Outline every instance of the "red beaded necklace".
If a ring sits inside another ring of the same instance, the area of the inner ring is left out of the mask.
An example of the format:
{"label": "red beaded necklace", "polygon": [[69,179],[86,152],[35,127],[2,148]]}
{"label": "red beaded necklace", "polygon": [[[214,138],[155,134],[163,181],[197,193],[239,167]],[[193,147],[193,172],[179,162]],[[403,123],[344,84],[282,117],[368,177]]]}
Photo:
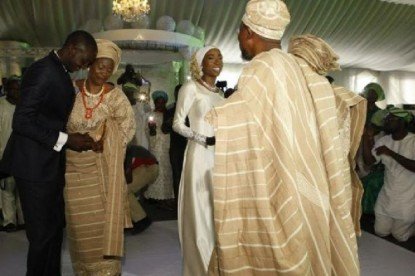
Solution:
{"label": "red beaded necklace", "polygon": [[91,119],[94,109],[95,109],[100,105],[103,100],[104,95],[103,90],[104,92],[104,87],[103,85],[99,93],[95,95],[100,97],[98,102],[92,107],[88,107],[86,103],[86,98],[88,95],[86,94],[88,94],[92,95],[87,91],[86,86],[86,80],[85,80],[81,91],[82,99],[83,104],[85,109],[85,118],[87,119]]}

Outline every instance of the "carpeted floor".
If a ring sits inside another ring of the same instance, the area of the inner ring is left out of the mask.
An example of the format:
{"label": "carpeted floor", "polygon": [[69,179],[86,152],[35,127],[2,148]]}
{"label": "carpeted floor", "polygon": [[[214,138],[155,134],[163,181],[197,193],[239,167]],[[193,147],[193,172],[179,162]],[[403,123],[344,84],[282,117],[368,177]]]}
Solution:
{"label": "carpeted floor", "polygon": [[[177,220],[177,210],[172,210],[154,202],[151,202],[145,199],[141,199],[140,201],[151,219],[154,221]],[[361,229],[369,233],[374,234],[374,219],[375,221],[374,215],[363,214],[361,218]],[[383,239],[413,252],[415,252],[415,236],[411,238],[406,242],[400,242],[395,239],[391,236],[383,238]]]}
{"label": "carpeted floor", "polygon": [[[375,235],[374,230],[375,215],[363,214],[360,221],[362,230]],[[411,237],[408,241],[404,242],[400,242],[398,241],[390,235],[382,239],[391,242],[397,245],[413,252],[415,252],[415,236]]]}
{"label": "carpeted floor", "polygon": [[[177,221],[160,221],[154,223],[145,231],[137,236],[126,235],[126,255],[123,259],[123,276],[181,276],[181,258],[177,230]],[[392,275],[407,276],[414,275],[415,267],[415,253],[411,252],[364,231],[362,237],[358,238],[359,256],[362,276],[388,276]],[[25,263],[27,248],[27,242],[24,231],[10,233],[0,232],[0,276],[19,276],[25,274]],[[72,276],[73,274],[67,245],[65,240],[63,247],[62,262],[62,276]]]}

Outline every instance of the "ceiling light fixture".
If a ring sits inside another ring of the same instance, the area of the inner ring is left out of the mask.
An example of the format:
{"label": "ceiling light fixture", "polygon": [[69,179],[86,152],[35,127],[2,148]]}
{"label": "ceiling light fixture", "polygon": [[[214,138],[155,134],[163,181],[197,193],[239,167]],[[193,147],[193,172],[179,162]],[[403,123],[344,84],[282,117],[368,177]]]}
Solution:
{"label": "ceiling light fixture", "polygon": [[122,20],[126,21],[127,22],[134,22],[139,21],[140,18],[150,12],[150,5],[148,0],[114,0],[113,3],[113,7],[112,9],[114,14],[119,15],[121,16]]}

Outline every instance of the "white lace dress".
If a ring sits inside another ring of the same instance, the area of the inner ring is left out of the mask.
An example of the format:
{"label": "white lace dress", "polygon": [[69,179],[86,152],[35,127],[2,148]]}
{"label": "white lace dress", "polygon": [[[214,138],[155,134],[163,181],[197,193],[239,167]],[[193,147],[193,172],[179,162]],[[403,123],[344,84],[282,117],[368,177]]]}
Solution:
{"label": "white lace dress", "polygon": [[163,200],[170,199],[174,198],[173,181],[172,172],[169,155],[170,141],[170,134],[164,134],[161,129],[162,124],[163,120],[163,114],[159,112],[154,112],[154,120],[156,124],[157,128],[156,127],[157,134],[154,136],[150,136],[149,141],[150,142],[149,149],[151,152],[157,159],[159,163],[159,173],[158,177],[154,183],[150,184],[144,195],[147,198],[159,200]]}

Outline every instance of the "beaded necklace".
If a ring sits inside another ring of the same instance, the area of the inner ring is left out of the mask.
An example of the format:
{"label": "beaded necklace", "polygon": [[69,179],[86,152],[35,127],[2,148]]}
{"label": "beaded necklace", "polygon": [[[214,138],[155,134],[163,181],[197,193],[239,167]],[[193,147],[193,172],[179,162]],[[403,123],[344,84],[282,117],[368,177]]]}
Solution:
{"label": "beaded necklace", "polygon": [[[87,89],[86,86],[86,81],[85,79],[83,86],[82,91],[81,89],[82,100],[85,110],[85,118],[89,120],[90,119],[92,118],[93,111],[102,103],[104,94],[103,95],[104,87],[103,85],[99,93],[95,94],[90,93]],[[94,98],[96,97],[100,97],[98,102],[92,107],[88,107],[86,101],[86,97],[90,97]]]}
{"label": "beaded necklace", "polygon": [[199,79],[199,83],[203,86],[210,91],[215,93],[219,93],[219,88],[218,88],[215,86],[211,86],[207,83],[201,79]]}

